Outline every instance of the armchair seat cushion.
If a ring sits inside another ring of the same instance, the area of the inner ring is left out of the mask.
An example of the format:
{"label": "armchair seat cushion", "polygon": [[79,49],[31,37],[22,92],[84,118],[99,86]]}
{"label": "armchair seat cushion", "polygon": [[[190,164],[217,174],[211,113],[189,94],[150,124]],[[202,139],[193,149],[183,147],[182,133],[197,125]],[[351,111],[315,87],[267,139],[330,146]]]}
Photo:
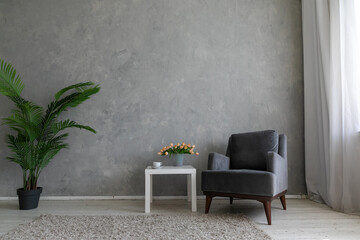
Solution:
{"label": "armchair seat cushion", "polygon": [[270,172],[246,169],[238,169],[234,170],[221,170],[217,171],[212,170],[202,171],[202,191],[209,192],[229,193],[236,194],[254,195],[261,196],[267,196],[272,197],[279,193],[277,192],[276,179],[276,175]]}

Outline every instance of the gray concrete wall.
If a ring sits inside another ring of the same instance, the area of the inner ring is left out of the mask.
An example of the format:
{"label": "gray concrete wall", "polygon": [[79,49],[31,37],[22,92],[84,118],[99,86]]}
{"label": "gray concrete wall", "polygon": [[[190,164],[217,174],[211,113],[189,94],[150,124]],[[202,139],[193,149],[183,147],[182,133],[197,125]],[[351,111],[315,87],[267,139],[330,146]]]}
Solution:
{"label": "gray concrete wall", "polygon": [[[185,141],[196,144],[200,157],[187,156],[184,163],[194,165],[198,171],[198,192],[200,193],[200,171],[207,168],[207,154],[214,151],[224,154],[229,134],[256,130],[273,129],[288,135],[289,169],[289,194],[305,193],[304,173],[302,43],[301,28],[301,5],[299,0],[245,0],[241,1],[195,0],[171,1],[167,0],[99,1],[92,0],[42,1],[1,0],[0,5],[0,57],[12,63],[19,72],[25,85],[24,96],[44,106],[50,101],[57,90],[71,84],[83,81],[94,81],[102,86],[101,92],[77,109],[68,111],[64,116],[92,126],[99,132],[95,135],[79,130],[72,131],[69,139],[70,149],[62,151],[43,172],[38,184],[44,187],[43,195],[144,195],[144,169],[148,163],[157,160],[169,164],[173,163],[169,158],[156,156],[156,152],[165,144]],[[8,128],[0,126],[0,196],[15,196],[15,189],[21,186],[21,169],[17,166],[4,158],[9,152],[4,141]],[[186,195],[185,176],[163,176],[155,179],[155,195]],[[0,97],[0,117],[8,116],[12,105],[5,97]]]}

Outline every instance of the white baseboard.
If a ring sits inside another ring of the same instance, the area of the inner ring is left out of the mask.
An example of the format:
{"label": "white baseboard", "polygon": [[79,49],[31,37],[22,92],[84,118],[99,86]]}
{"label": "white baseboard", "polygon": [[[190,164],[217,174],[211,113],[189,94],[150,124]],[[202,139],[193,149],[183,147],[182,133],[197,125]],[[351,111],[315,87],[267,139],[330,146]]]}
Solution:
{"label": "white baseboard", "polygon": [[[71,200],[144,200],[144,196],[42,196],[41,195],[40,200],[60,201]],[[158,200],[178,200],[187,199],[187,196],[154,196],[153,199]],[[302,195],[286,195],[286,198],[291,199],[303,199],[307,198],[307,195],[306,195],[300,194]],[[16,200],[19,198],[15,197],[0,197],[0,201],[5,201]],[[200,195],[196,197],[198,198],[196,199],[201,200],[205,199],[205,195]]]}

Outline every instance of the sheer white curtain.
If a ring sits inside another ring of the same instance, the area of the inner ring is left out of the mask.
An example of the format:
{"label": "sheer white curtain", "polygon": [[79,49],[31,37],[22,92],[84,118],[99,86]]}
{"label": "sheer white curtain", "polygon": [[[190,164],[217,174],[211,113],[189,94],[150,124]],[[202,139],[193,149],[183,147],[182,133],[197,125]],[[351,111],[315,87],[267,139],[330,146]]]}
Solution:
{"label": "sheer white curtain", "polygon": [[309,197],[316,201],[323,201],[336,210],[351,213],[360,213],[360,82],[360,0],[302,0],[303,16],[304,77],[305,135],[305,163],[307,188]]}

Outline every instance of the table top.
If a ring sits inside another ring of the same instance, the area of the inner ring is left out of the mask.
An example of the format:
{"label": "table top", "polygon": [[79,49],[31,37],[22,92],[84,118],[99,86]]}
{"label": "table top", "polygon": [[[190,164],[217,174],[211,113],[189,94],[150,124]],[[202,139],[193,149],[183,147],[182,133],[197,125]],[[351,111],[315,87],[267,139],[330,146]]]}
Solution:
{"label": "table top", "polygon": [[148,166],[145,170],[145,173],[154,174],[180,174],[185,173],[183,174],[190,173],[196,173],[196,168],[190,165],[185,165],[181,166],[162,166],[159,168],[152,168],[152,166]]}

